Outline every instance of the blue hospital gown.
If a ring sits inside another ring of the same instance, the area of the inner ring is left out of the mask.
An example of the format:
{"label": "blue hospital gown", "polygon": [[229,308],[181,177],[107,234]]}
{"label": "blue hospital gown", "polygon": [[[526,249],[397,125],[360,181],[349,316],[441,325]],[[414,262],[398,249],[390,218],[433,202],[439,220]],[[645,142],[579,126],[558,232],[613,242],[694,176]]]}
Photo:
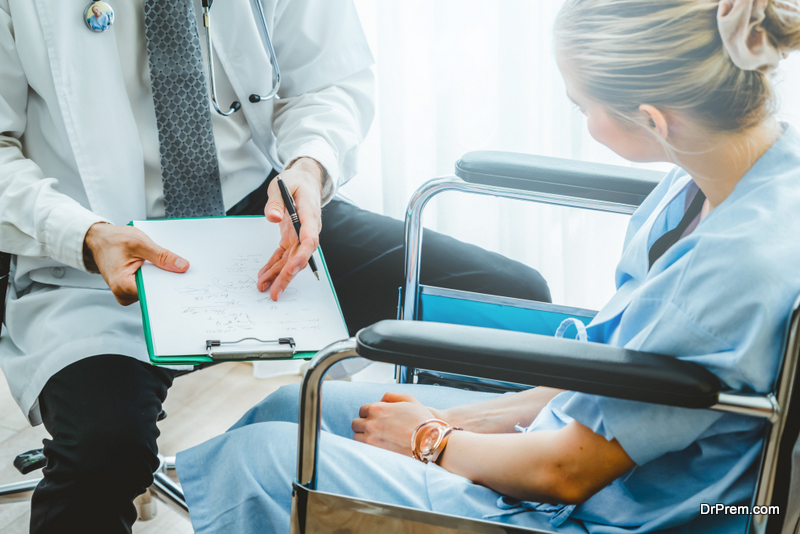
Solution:
{"label": "blue hospital gown", "polygon": [[[617,292],[588,327],[589,340],[642,351],[673,355],[706,366],[732,390],[765,393],[771,390],[780,365],[783,339],[792,308],[800,290],[800,136],[791,126],[741,180],[731,195],[707,216],[693,232],[676,243],[648,271],[650,246],[664,233],[677,226],[683,215],[691,177],[678,167],[668,174],[632,217],[616,276]],[[695,520],[699,522],[690,532],[734,532],[721,526],[726,522],[744,524],[746,517],[700,516],[700,503],[749,504],[762,443],[763,424],[759,419],[711,411],[655,406],[571,392],[557,396],[529,430],[560,427],[574,419],[610,439],[615,438],[638,466],[569,513],[570,519],[583,521],[589,533],[652,532]],[[705,520],[712,526],[700,528]]]}
{"label": "blue hospital gown", "polygon": [[[749,505],[765,426],[759,419],[712,411],[657,406],[570,392],[555,396],[526,431],[557,430],[576,420],[609,439],[616,438],[637,466],[579,506],[519,502],[472,483],[441,468],[349,440],[349,424],[361,404],[379,400],[378,387],[416,394],[424,404],[440,408],[484,399],[487,394],[411,385],[326,384],[319,489],[417,507],[566,533],[633,534],[657,531],[730,534],[744,531],[748,516],[700,515],[700,504]],[[687,193],[695,186],[687,173],[677,168],[667,175],[632,217],[616,276],[618,291],[587,328],[591,341],[669,355],[706,365],[732,390],[765,393],[771,389],[779,367],[783,337],[800,284],[800,138],[791,127],[785,133],[742,179],[731,195],[649,268],[648,249],[663,233],[677,226],[684,213]],[[296,421],[297,389],[279,391],[248,412],[231,431],[178,455],[178,467],[197,532],[281,532],[287,529],[290,486],[293,470],[296,426],[281,421]]]}

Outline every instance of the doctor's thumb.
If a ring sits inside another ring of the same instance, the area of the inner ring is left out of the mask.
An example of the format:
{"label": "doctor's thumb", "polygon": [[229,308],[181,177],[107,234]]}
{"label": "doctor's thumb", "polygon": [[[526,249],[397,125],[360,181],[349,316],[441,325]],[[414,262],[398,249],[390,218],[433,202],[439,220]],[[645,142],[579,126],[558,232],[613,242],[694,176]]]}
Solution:
{"label": "doctor's thumb", "polygon": [[171,272],[182,273],[189,269],[189,261],[166,249],[155,244],[151,249],[149,253],[144,255],[144,258],[163,270]]}
{"label": "doctor's thumb", "polygon": [[284,212],[284,207],[281,201],[271,201],[266,204],[265,210],[265,214],[268,220],[273,223],[280,223],[283,218]]}
{"label": "doctor's thumb", "polygon": [[273,223],[280,223],[283,218],[285,209],[277,182],[276,180],[273,180],[268,189],[268,202],[267,202],[264,210],[266,218]]}

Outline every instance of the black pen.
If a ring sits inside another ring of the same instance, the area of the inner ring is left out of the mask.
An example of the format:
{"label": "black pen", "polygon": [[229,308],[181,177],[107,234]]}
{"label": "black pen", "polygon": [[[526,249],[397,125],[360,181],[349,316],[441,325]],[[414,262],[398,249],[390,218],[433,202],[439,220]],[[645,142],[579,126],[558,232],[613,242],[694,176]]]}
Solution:
{"label": "black pen", "polygon": [[[301,226],[292,197],[290,194],[283,181],[279,177],[276,178],[283,200],[285,206],[292,220],[293,225],[295,229],[299,240]],[[320,279],[313,256],[309,258],[308,264],[318,281]]]}

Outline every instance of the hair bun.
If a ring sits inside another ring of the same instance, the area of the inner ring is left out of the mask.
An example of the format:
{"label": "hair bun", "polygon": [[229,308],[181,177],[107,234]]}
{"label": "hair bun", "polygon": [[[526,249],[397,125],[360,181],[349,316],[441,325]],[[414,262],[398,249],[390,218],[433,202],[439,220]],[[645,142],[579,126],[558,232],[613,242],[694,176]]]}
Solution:
{"label": "hair bun", "polygon": [[[571,83],[588,98],[601,104],[609,115],[623,123],[638,125],[651,132],[639,111],[640,104],[646,103],[679,116],[709,135],[725,132],[743,132],[773,117],[777,106],[770,76],[758,75],[761,66],[777,67],[781,57],[800,46],[800,0],[744,0],[565,0],[556,21],[554,34],[560,66],[568,73]],[[743,52],[735,60],[728,47],[730,42]],[[743,58],[749,61],[751,69],[740,67],[737,61]],[[755,30],[756,39],[746,39]]]}
{"label": "hair bun", "polygon": [[763,29],[767,32],[769,38],[785,57],[792,52],[800,49],[800,0],[770,0],[765,12],[766,16],[762,24]]}

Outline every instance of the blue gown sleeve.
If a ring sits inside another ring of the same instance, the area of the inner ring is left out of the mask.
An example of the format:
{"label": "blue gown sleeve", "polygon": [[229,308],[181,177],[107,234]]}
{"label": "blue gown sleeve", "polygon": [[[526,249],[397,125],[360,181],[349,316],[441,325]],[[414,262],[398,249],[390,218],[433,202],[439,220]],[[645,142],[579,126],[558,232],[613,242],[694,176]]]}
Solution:
{"label": "blue gown sleeve", "polygon": [[[683,450],[701,437],[709,437],[709,429],[723,417],[723,412],[688,409],[642,403],[578,393],[571,393],[550,407],[555,411],[575,420],[609,440],[616,439],[634,462],[638,465],[643,465],[668,453]],[[700,328],[675,306],[657,300],[641,299],[635,303],[638,318],[642,320],[643,328],[627,343],[626,347],[666,354],[679,354],[688,346],[697,347],[697,352],[723,359],[732,354],[729,346]],[[742,418],[744,427],[750,428],[752,424]]]}
{"label": "blue gown sleeve", "polygon": [[[701,247],[692,236],[687,236],[670,251],[670,266],[661,271],[651,273],[651,278],[640,289],[619,318],[607,343],[631,349],[668,355],[702,364],[718,376],[732,390],[765,392],[770,389],[779,363],[783,303],[777,304],[764,296],[769,293],[769,281],[759,280],[757,274],[766,272],[758,255],[753,259],[736,258],[736,268],[731,268],[732,257],[725,250],[729,244],[708,236]],[[723,433],[752,432],[763,424],[757,419],[706,410],[696,410],[654,405],[574,393],[553,408],[610,439],[616,439],[637,465],[643,465],[668,453],[684,450],[696,441]]]}
{"label": "blue gown sleeve", "polygon": [[638,465],[644,465],[668,453],[683,450],[702,437],[711,436],[710,430],[724,414],[720,412],[687,409],[638,403],[629,401],[576,393],[570,396],[562,406],[553,409],[588,427],[608,440],[616,439],[631,459]]}

